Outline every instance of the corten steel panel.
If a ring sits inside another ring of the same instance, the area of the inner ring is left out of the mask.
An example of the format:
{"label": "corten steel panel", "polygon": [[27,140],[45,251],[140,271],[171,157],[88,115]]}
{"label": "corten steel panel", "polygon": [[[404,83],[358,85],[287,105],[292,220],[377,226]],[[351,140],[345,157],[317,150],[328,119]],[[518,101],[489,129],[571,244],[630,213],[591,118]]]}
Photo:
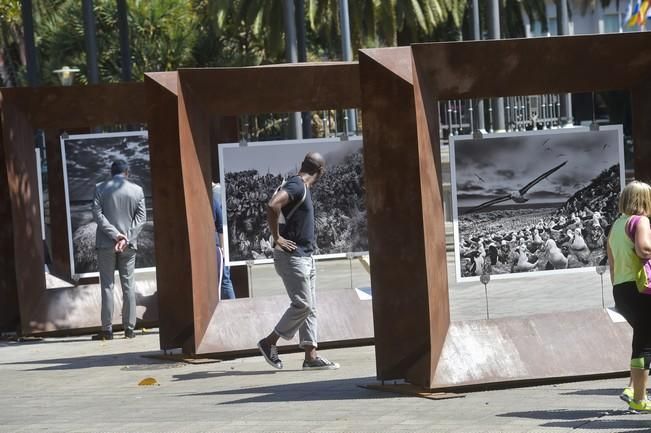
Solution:
{"label": "corten steel panel", "polygon": [[[210,183],[212,179],[210,149],[214,142],[234,138],[232,119],[218,119],[222,116],[264,112],[303,111],[325,108],[346,108],[359,106],[358,68],[356,63],[336,63],[332,64],[291,66],[285,65],[251,68],[224,68],[180,70],[177,102],[172,109],[178,109],[178,142],[168,138],[163,142],[153,138],[153,146],[177,146],[179,170],[166,179],[170,182],[181,183],[176,188],[179,195],[176,207],[172,205],[172,199],[164,195],[155,195],[155,206],[159,206],[169,213],[168,218],[180,218],[187,226],[184,233],[173,233],[187,243],[175,257],[177,263],[171,264],[170,270],[178,270],[180,264],[186,264],[184,287],[179,291],[185,304],[190,292],[192,316],[187,323],[188,314],[177,316],[176,327],[194,332],[182,346],[184,352],[211,353],[253,351],[258,338],[269,329],[255,329],[234,339],[223,340],[223,334],[236,332],[240,323],[250,315],[269,308],[270,303],[267,298],[243,299],[219,303],[217,298],[214,235],[214,224],[212,219]],[[335,294],[325,292],[319,295],[319,304],[331,309],[341,306],[341,312],[322,319],[320,324],[325,330],[325,337],[335,342],[354,336],[354,341],[367,341],[373,336],[370,332],[370,314],[365,315],[369,320],[362,325],[359,321],[365,316],[360,309],[370,310],[367,303],[360,305]],[[152,111],[159,110],[160,119],[150,126],[150,135],[161,137],[156,125],[176,120],[170,115],[172,108],[152,107]],[[161,88],[172,89],[170,81],[149,73],[152,90],[161,94]],[[283,307],[275,309],[275,320],[281,315],[287,301],[284,297]],[[161,328],[161,341],[167,341],[168,328]],[[174,99],[160,97],[156,102],[172,104]],[[158,179],[162,175],[155,169],[153,175]],[[264,324],[271,329],[272,320]],[[158,287],[161,292],[167,285]]]}
{"label": "corten steel panel", "polygon": [[358,67],[357,63],[311,63],[272,65],[260,67],[228,68],[180,69],[179,74],[186,95],[196,99],[207,112],[230,115],[262,113],[305,111],[323,109],[354,108],[359,106],[360,94],[358,79]]}
{"label": "corten steel panel", "polygon": [[150,149],[150,160],[154,208],[157,275],[157,290],[159,302],[159,317],[160,343],[162,350],[185,346],[190,353],[194,350],[193,299],[189,284],[191,280],[189,251],[188,228],[179,143],[178,102],[176,86],[177,76],[175,72],[166,73],[146,74],[145,82],[149,116],[148,122]]}
{"label": "corten steel panel", "polygon": [[579,92],[625,89],[648,79],[648,69],[651,64],[651,52],[648,48],[651,41],[651,35],[646,32],[633,33],[483,41],[416,44],[412,45],[416,67],[424,77],[428,77],[432,94],[439,100],[486,97],[527,95],[540,93]]}
{"label": "corten steel panel", "polygon": [[22,328],[27,329],[31,320],[30,303],[23,302],[22,295],[31,292],[35,286],[45,288],[44,255],[40,219],[40,210],[35,159],[33,130],[28,123],[25,115],[5,98],[1,113],[3,127],[2,136],[9,189],[9,196],[13,223],[14,247],[12,252],[14,259],[14,268]]}
{"label": "corten steel panel", "polygon": [[[198,353],[257,353],[257,341],[274,327],[283,311],[287,308],[288,300],[287,295],[276,295],[260,298],[249,298],[220,302],[198,349]],[[324,292],[317,295],[319,321],[318,326],[318,344],[323,345],[345,341],[352,343],[358,342],[368,344],[373,334],[373,322],[371,301],[361,300],[354,290],[344,289]],[[298,335],[291,341],[279,340],[279,346],[298,346]]]}
{"label": "corten steel panel", "polygon": [[[649,126],[638,124],[649,116],[648,88],[644,77],[651,64],[651,54],[646,48],[651,41],[651,34],[633,34],[550,38],[475,42],[420,44],[412,46],[415,96],[422,170],[422,158],[429,146],[438,147],[436,102],[449,99],[538,94],[560,92],[580,92],[619,89],[633,91],[634,138],[636,176],[648,178]],[[426,236],[426,241],[437,239],[437,232]],[[555,371],[559,377],[568,374],[558,367]],[[531,372],[527,379],[538,378],[539,372]],[[572,374],[591,373],[588,368]],[[432,358],[432,375],[437,366]],[[433,333],[436,326],[434,320],[431,325]],[[479,380],[491,381],[490,376]],[[382,119],[387,121],[391,118],[387,116]],[[436,180],[433,176],[430,185]]]}
{"label": "corten steel panel", "polygon": [[651,123],[649,120],[651,113],[651,86],[647,82],[643,82],[632,88],[631,93],[632,117],[632,130],[634,149],[634,171],[636,179],[651,183]]}
{"label": "corten steel panel", "polygon": [[187,231],[189,245],[190,279],[187,283],[191,285],[193,293],[194,333],[195,347],[199,346],[217,305],[219,294],[217,287],[218,278],[214,220],[212,212],[210,126],[209,115],[196,99],[187,96],[188,90],[184,82],[180,80],[178,99],[180,154],[181,171],[185,200],[185,212],[188,224]]}
{"label": "corten steel panel", "polygon": [[[430,96],[431,92],[418,74],[414,72],[414,95],[418,135],[418,151],[420,162],[421,189],[424,227],[424,236],[428,282],[429,319],[431,339],[430,358],[431,371],[435,371],[450,323],[445,230],[445,220],[443,200],[443,191],[442,168],[440,150],[438,104]],[[428,381],[432,381],[431,372]],[[409,381],[414,382],[409,375]]]}
{"label": "corten steel panel", "polygon": [[411,63],[411,52],[409,48],[360,50],[360,79],[363,98],[365,182],[373,297],[377,374],[382,380],[407,378],[414,383],[429,386],[449,321],[443,221],[436,161],[439,151],[419,142]]}
{"label": "corten steel panel", "polygon": [[593,309],[583,311],[565,312],[489,320],[464,321],[451,323],[437,370],[430,388],[464,387],[481,384],[518,382],[531,384],[533,378],[539,381],[572,377],[577,378],[592,375],[603,375],[626,371],[630,361],[630,344],[632,333],[630,326],[625,322],[614,323],[605,309]]}
{"label": "corten steel panel", "polygon": [[[5,331],[15,331],[19,326],[19,309],[16,282],[14,247],[14,238],[13,221],[9,187],[9,181],[8,177],[4,146],[0,146],[0,253],[3,257],[0,261],[0,330]],[[4,127],[0,118],[0,134],[3,134]]]}
{"label": "corten steel panel", "polygon": [[[204,179],[210,158],[206,156],[206,148],[199,159],[193,154],[192,147],[180,148],[178,77],[176,72],[150,73],[145,76],[145,83],[150,114],[149,125],[150,154],[152,170],[155,226],[156,234],[157,285],[160,311],[160,342],[162,350],[182,347],[186,353],[196,353],[198,344],[216,307],[216,288],[208,282],[218,280],[206,275],[207,261],[216,261],[215,257],[193,253],[190,238],[190,214],[196,211],[195,202],[210,203],[211,196]],[[233,141],[237,135],[234,119],[212,118],[210,122],[211,140],[203,139],[204,144],[216,141]],[[214,252],[214,226],[210,212],[210,224],[196,223],[202,229],[201,238],[211,240],[202,246]],[[201,184],[199,197],[191,195],[185,188],[192,182],[184,182],[193,175]],[[203,262],[202,275],[193,278],[193,263]],[[193,281],[202,281],[206,284],[202,290],[194,290]],[[196,171],[192,163],[200,164],[202,168]],[[210,294],[208,301],[202,294],[206,292]]]}
{"label": "corten steel panel", "polygon": [[[138,123],[146,121],[144,85],[135,83],[108,85],[63,87],[15,88],[1,90],[2,100],[2,144],[5,154],[4,166],[9,182],[12,217],[11,221],[4,221],[13,232],[14,265],[7,274],[0,275],[2,280],[1,288],[15,280],[21,319],[21,332],[25,334],[96,327],[100,324],[100,299],[98,286],[94,285],[57,289],[46,289],[43,271],[44,260],[37,189],[34,147],[34,132],[37,128],[64,130],[85,128],[118,123]],[[50,186],[50,200],[60,205],[65,203],[61,185],[54,187]],[[154,295],[138,302],[147,308],[148,320],[155,320],[150,313],[156,311],[155,304],[156,300]],[[65,232],[65,226],[56,228]]]}
{"label": "corten steel panel", "polygon": [[111,124],[145,122],[146,113],[145,108],[145,91],[142,83],[125,83],[119,84],[94,85],[90,86],[3,88],[2,95],[25,114],[30,125],[35,128],[57,128],[64,129],[83,128]]}

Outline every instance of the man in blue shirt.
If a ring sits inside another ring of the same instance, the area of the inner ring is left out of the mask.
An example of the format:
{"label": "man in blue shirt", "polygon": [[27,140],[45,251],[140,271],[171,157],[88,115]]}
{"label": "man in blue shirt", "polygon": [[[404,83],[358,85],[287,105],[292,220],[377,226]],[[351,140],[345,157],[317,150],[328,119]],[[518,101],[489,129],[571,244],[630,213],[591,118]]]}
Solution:
{"label": "man in blue shirt", "polygon": [[315,285],[316,277],[316,268],[312,254],[315,248],[315,226],[314,209],[310,189],[325,173],[325,160],[319,153],[311,152],[306,155],[298,174],[289,178],[273,196],[267,205],[267,219],[274,241],[274,263],[276,271],[283,281],[290,300],[290,305],[271,333],[258,342],[258,347],[267,362],[273,367],[279,369],[283,367],[282,362],[279,358],[276,344],[279,338],[290,340],[299,332],[299,346],[305,350],[304,370],[338,369],[340,365],[317,355],[317,326]]}
{"label": "man in blue shirt", "polygon": [[215,239],[217,248],[222,249],[221,260],[222,262],[217,265],[221,269],[223,264],[221,286],[221,295],[220,299],[236,299],[232,282],[230,278],[230,267],[225,265],[223,261],[223,252],[222,246],[224,241],[223,236],[223,219],[221,201],[221,194],[220,185],[217,183],[212,183],[212,192],[213,212],[216,229],[216,234]]}

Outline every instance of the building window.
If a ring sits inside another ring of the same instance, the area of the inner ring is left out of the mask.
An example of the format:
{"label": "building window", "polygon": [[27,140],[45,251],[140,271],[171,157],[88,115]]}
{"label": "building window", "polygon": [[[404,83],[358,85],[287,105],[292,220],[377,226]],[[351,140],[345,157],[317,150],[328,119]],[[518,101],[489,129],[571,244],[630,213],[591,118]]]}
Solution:
{"label": "building window", "polygon": [[542,26],[542,22],[538,20],[532,21],[530,25],[530,29],[531,37],[548,36],[553,36],[558,34],[557,30],[557,21],[555,17],[553,18],[547,18],[547,30],[543,32]]}
{"label": "building window", "polygon": [[620,30],[620,18],[619,14],[606,14],[603,18],[603,28],[604,33],[618,33]]}

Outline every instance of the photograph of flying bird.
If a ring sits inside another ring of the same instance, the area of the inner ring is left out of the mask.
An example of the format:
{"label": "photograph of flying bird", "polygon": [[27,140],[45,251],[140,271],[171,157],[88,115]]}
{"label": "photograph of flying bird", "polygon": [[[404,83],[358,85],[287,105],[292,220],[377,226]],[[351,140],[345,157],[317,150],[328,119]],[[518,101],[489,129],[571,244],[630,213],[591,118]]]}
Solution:
{"label": "photograph of flying bird", "polygon": [[465,214],[469,214],[505,201],[511,200],[517,203],[523,203],[530,200],[524,196],[528,191],[538,183],[545,179],[565,165],[569,161],[565,161],[557,166],[545,172],[528,183],[520,189],[512,192],[501,197],[495,198],[481,204],[466,211]]}
{"label": "photograph of flying bird", "polygon": [[617,125],[612,127],[603,126],[597,131],[581,128],[529,132],[506,136],[502,134],[488,135],[481,138],[453,136],[450,141],[450,153],[453,218],[455,226],[455,268],[457,281],[474,280],[484,271],[503,278],[551,272],[564,272],[598,265],[606,254],[606,230],[619,214],[617,205],[619,194],[624,185],[623,128]]}

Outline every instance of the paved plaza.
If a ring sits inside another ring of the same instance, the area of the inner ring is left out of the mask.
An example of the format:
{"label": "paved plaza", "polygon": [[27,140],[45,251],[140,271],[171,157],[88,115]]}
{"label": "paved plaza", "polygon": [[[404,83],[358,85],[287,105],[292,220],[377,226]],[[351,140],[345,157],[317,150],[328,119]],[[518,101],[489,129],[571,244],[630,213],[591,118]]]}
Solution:
{"label": "paved plaza", "polygon": [[[201,363],[161,360],[157,332],[154,328],[132,340],[122,339],[119,333],[114,341],[94,342],[87,336],[37,339],[20,342],[0,340],[0,380],[3,390],[0,400],[0,433],[39,432],[395,432],[651,432],[651,415],[630,414],[617,396],[626,382],[625,378],[588,381],[466,393],[447,399],[434,400],[367,389],[362,386],[376,384],[373,346],[325,350],[321,354],[343,365],[340,370],[308,372],[300,371],[302,355],[297,353],[282,355],[286,370],[277,371],[270,368],[260,356]],[[488,285],[489,318],[602,307],[613,305],[610,284],[606,275],[602,302],[601,278],[593,271],[588,273],[555,275],[528,279],[495,280]],[[485,288],[479,282],[456,284],[450,279],[451,313],[453,320],[486,319]],[[319,291],[348,285],[364,285],[368,276],[355,262],[322,262]],[[261,266],[252,271],[254,297],[282,289],[270,266]],[[140,380],[153,377],[159,385],[139,386]]]}
{"label": "paved plaza", "polygon": [[[260,356],[198,364],[153,359],[147,356],[159,354],[157,332],[153,330],[132,340],[118,339],[105,342],[91,342],[88,337],[51,338],[29,342],[0,341],[0,380],[3,390],[0,400],[0,433],[35,432],[406,432],[646,432],[651,431],[651,415],[629,414],[618,395],[627,379],[612,379],[467,393],[451,399],[434,400],[366,389],[361,386],[375,383],[374,352],[371,346],[322,351],[323,355],[342,364],[340,371],[301,372],[301,354],[284,354],[285,371],[272,370]],[[139,387],[140,380],[153,377],[159,385]]]}

